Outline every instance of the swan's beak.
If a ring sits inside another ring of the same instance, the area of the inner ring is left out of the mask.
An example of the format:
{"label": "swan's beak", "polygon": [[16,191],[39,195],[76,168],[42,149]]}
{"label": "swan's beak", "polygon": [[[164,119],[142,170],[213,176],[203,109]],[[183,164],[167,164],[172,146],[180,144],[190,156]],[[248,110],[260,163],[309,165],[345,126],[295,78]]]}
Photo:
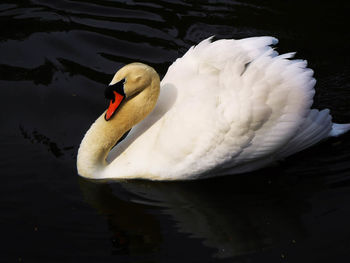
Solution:
{"label": "swan's beak", "polygon": [[123,83],[119,82],[113,85],[108,86],[105,91],[105,97],[110,100],[109,106],[106,112],[105,116],[105,120],[107,121],[111,119],[111,118],[120,106],[125,97]]}

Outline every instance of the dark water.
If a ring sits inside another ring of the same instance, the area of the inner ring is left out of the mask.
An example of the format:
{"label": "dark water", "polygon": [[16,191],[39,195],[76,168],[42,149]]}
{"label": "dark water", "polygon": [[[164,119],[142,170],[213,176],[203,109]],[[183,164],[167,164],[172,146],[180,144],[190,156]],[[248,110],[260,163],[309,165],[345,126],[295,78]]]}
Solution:
{"label": "dark water", "polygon": [[128,62],[139,61],[153,65],[163,76],[168,66],[192,45],[213,34],[218,38],[239,38],[261,35],[272,35],[280,39],[278,52],[298,51],[298,57],[307,59],[318,80],[314,108],[331,108],[335,122],[350,122],[350,37],[348,28],[349,2],[331,1],[327,3],[299,1],[152,1],[68,0],[53,1],[27,0],[2,0],[0,6],[0,113],[1,119],[0,154],[1,183],[0,200],[0,262],[278,262],[348,262],[350,254],[350,136],[346,135],[326,142],[289,158],[277,165],[254,173],[194,182],[160,183],[141,181],[127,181],[116,183],[96,183],[78,178],[75,167],[76,153],[83,135],[93,121],[106,107],[103,91],[116,69]]}

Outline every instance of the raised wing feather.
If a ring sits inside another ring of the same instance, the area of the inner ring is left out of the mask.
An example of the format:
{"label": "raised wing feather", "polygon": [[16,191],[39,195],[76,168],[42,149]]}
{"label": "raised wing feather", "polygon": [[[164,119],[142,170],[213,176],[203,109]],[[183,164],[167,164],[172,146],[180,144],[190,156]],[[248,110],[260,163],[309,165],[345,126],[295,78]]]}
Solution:
{"label": "raised wing feather", "polygon": [[[240,167],[245,163],[249,163],[253,171],[255,167],[254,161],[265,159],[271,159],[294,137],[309,113],[314,93],[314,84],[313,71],[306,67],[306,61],[298,60],[289,60],[294,53],[279,55],[269,45],[277,43],[277,39],[270,37],[257,37],[241,40],[221,40],[211,43],[209,39],[192,48],[172,65],[161,84],[171,83],[178,88],[178,98],[173,110],[182,118],[190,122],[177,128],[180,137],[189,135],[191,143],[187,150],[186,160],[178,163],[179,168],[189,166],[201,172],[216,167],[224,168],[234,172],[234,167]],[[190,135],[191,122],[196,125],[204,115],[208,121],[202,120],[203,126],[198,127],[195,135]],[[169,120],[175,116],[169,113]],[[210,93],[212,98],[208,100]],[[204,100],[206,105],[201,104]]]}
{"label": "raised wing feather", "polygon": [[255,170],[273,161],[299,151],[329,135],[343,133],[350,127],[342,125],[332,127],[328,111],[309,111],[313,100],[315,82],[312,70],[308,69],[306,61],[300,60],[291,60],[293,53],[280,55],[269,46],[278,42],[273,37],[256,37],[240,40],[221,40],[213,42],[208,39],[193,47],[181,58],[177,59],[169,68],[161,83],[160,98],[153,112],[143,121],[134,127],[128,136],[119,146],[115,153],[118,157],[111,167],[117,169],[123,169],[124,174],[132,176],[136,174],[147,178],[162,179],[187,179],[231,173],[239,173]]}

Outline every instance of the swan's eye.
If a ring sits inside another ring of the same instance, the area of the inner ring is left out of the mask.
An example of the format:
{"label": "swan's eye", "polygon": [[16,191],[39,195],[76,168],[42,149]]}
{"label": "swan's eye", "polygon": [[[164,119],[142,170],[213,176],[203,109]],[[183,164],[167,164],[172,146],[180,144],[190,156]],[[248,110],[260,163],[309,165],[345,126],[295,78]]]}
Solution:
{"label": "swan's eye", "polygon": [[139,82],[141,80],[142,76],[137,76],[134,80],[134,82]]}

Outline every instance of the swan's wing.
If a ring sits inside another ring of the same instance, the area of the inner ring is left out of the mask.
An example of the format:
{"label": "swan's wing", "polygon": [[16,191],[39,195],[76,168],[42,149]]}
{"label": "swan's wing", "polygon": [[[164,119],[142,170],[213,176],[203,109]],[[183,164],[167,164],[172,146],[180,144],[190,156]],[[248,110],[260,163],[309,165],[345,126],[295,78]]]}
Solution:
{"label": "swan's wing", "polygon": [[165,145],[164,154],[170,153],[175,157],[174,169],[183,169],[182,173],[187,176],[186,168],[189,173],[199,173],[212,168],[219,167],[231,168],[248,162],[254,170],[254,163],[266,163],[260,159],[273,159],[278,152],[295,137],[300,128],[309,115],[310,107],[313,101],[315,79],[312,70],[306,68],[306,61],[300,60],[290,60],[293,54],[278,55],[269,45],[277,43],[277,39],[270,37],[256,37],[240,40],[221,40],[211,43],[210,39],[204,41],[192,48],[172,65],[162,81],[162,85],[171,85],[177,88],[177,99],[173,107],[163,118],[164,133],[157,139],[161,145]]}
{"label": "swan's wing", "polygon": [[[278,55],[270,46],[278,41],[271,37],[256,37],[240,40],[221,40],[213,42],[208,39],[193,47],[181,58],[177,59],[169,68],[167,73],[161,83],[161,91],[159,100],[153,112],[143,121],[136,126],[122,143],[120,149],[126,150],[110,165],[111,169],[124,169],[124,173],[133,176],[161,179],[189,179],[201,176],[208,171],[216,174],[245,172],[259,168],[274,160],[300,150],[305,147],[309,139],[309,131],[316,132],[321,130],[312,124],[314,119],[310,107],[313,101],[315,79],[312,77],[313,71],[307,68],[306,60],[290,60],[293,54]],[[326,127],[330,122],[322,115]]]}
{"label": "swan's wing", "polygon": [[243,148],[242,152],[234,159],[234,163],[249,162],[263,158],[267,158],[276,157],[275,153],[290,141],[294,137],[309,114],[310,108],[313,101],[315,79],[312,77],[313,71],[306,68],[306,61],[294,60],[288,60],[294,54],[286,54],[278,56],[275,52],[270,49],[253,60],[240,78],[243,89],[249,90],[249,92],[240,92],[239,100],[240,106],[239,110],[247,113],[244,123],[246,129],[253,133],[253,137],[248,146]]}

